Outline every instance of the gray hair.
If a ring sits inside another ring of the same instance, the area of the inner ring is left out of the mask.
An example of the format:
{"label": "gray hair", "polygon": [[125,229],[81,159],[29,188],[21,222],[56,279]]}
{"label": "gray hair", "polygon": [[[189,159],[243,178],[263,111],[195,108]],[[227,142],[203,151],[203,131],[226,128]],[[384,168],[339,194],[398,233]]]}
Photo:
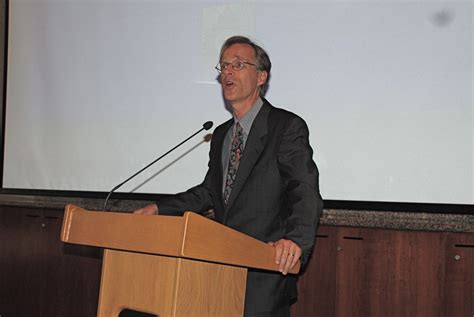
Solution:
{"label": "gray hair", "polygon": [[257,69],[260,71],[264,71],[267,72],[267,79],[264,84],[260,88],[260,96],[263,97],[266,93],[269,87],[270,74],[271,68],[271,62],[269,57],[265,50],[257,44],[248,38],[243,36],[232,36],[225,41],[221,48],[220,53],[220,61],[224,51],[231,46],[235,44],[245,44],[251,46],[254,50],[256,58]]}

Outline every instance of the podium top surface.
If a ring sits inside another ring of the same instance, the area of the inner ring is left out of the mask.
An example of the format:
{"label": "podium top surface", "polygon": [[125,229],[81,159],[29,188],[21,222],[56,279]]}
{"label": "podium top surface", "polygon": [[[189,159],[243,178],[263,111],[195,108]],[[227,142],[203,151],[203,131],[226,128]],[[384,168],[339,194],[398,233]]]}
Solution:
{"label": "podium top surface", "polygon": [[[275,263],[275,248],[263,242],[192,212],[187,212],[182,216],[136,215],[129,213],[124,213],[89,211],[73,205],[66,205],[61,235],[61,240],[65,242],[127,251],[153,254],[192,259],[244,267],[278,271],[278,267]],[[290,273],[296,273],[300,270],[298,264]]]}

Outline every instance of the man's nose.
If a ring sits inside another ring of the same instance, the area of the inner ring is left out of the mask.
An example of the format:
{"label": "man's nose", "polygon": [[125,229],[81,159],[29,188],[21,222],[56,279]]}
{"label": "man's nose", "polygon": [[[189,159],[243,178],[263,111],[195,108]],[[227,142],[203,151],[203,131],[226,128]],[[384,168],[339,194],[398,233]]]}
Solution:
{"label": "man's nose", "polygon": [[234,67],[230,64],[226,66],[222,71],[223,74],[228,75],[233,73],[234,72],[233,68]]}

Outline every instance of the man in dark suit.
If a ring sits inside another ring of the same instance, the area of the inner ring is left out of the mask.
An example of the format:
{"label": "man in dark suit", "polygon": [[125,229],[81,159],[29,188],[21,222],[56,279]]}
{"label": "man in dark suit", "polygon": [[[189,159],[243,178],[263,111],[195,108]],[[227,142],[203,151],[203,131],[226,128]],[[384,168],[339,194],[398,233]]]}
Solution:
{"label": "man in dark suit", "polygon": [[212,137],[208,170],[203,183],[184,192],[137,210],[136,214],[153,214],[176,215],[182,214],[186,209],[203,213],[213,208],[216,221],[275,246],[275,259],[281,273],[253,270],[248,273],[245,309],[245,316],[289,316],[291,302],[296,299],[296,276],[286,274],[301,259],[302,264],[306,263],[313,246],[317,227],[322,208],[322,200],[319,193],[318,170],[312,158],[313,153],[308,140],[309,131],[304,121],[293,113],[274,107],[263,97],[268,87],[271,65],[268,55],[262,48],[245,37],[237,36],[228,39],[221,48],[220,61],[217,67],[225,101],[232,113],[233,118],[216,128]]}

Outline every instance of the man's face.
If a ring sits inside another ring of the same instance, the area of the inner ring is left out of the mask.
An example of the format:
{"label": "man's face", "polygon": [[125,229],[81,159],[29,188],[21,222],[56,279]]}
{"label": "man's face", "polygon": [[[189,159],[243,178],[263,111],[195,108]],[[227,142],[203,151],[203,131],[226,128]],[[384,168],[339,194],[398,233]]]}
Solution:
{"label": "man's face", "polygon": [[[255,102],[259,95],[259,86],[263,85],[267,77],[267,72],[258,71],[256,66],[245,64],[244,68],[240,70],[233,70],[231,64],[220,74],[220,81],[223,91],[224,99],[234,105],[241,103],[252,105]],[[231,63],[237,60],[254,64],[256,64],[256,58],[254,50],[250,45],[244,44],[233,44],[223,52],[220,62],[223,63]]]}

